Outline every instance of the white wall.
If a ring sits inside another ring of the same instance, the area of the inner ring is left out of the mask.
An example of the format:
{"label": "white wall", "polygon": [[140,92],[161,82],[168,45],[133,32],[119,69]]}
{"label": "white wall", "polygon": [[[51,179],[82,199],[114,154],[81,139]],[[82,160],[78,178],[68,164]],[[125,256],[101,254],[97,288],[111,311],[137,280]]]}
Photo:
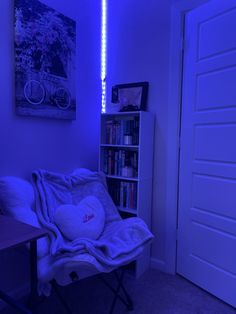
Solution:
{"label": "white wall", "polygon": [[167,170],[166,165],[167,155],[168,91],[169,67],[169,56],[171,5],[171,1],[163,0],[149,0],[147,1],[123,0],[117,1],[109,1],[108,16],[108,102],[110,99],[110,94],[111,86],[115,84],[143,81],[149,81],[150,87],[148,103],[148,110],[154,113],[156,118],[155,139],[154,171],[153,194],[152,227],[155,236],[155,240],[152,246],[152,263],[156,266],[163,268],[165,261],[165,237],[166,215],[165,217],[166,205],[165,201],[166,193],[166,176]]}
{"label": "white wall", "polygon": [[[210,0],[138,0],[109,1],[108,18],[108,91],[109,93],[113,84],[143,81],[149,81],[150,87],[148,106],[148,110],[154,113],[156,117],[154,167],[152,222],[152,230],[155,236],[155,240],[152,246],[152,253],[151,266],[170,272],[175,272],[176,237],[177,217],[178,147],[178,140],[181,90],[179,90],[181,67],[181,47],[180,43],[182,35],[181,22],[184,13]],[[111,109],[113,104],[108,103]],[[110,100],[110,92],[107,99]]]}
{"label": "white wall", "polygon": [[14,29],[13,12],[14,0],[1,0],[0,23],[1,28],[0,37],[1,44],[0,57],[0,106],[0,145],[1,149],[0,160],[0,175],[17,175],[29,177],[32,170],[39,167],[59,171],[68,171],[77,166],[86,166],[96,170],[97,164],[99,129],[100,99],[100,9],[100,3],[92,1],[52,0],[41,0],[45,3],[77,21],[77,77],[76,81],[77,95],[77,116],[75,121],[67,121],[16,116],[15,112],[14,91],[14,52],[13,47]]}
{"label": "white wall", "polygon": [[[43,3],[47,4],[77,21],[77,77],[76,81],[77,93],[77,117],[75,122],[15,116],[14,89],[14,18],[14,0],[1,0],[0,11],[0,40],[1,44],[0,55],[0,170],[0,176],[7,175],[21,176],[29,179],[32,170],[39,168],[49,169],[55,171],[69,171],[76,167],[87,167],[91,169],[97,169],[98,161],[100,103],[100,1],[88,0],[42,0]],[[23,249],[4,253],[0,252],[0,272],[1,284],[0,289],[7,291],[13,290],[17,291],[20,286],[27,281],[28,273],[28,259]]]}

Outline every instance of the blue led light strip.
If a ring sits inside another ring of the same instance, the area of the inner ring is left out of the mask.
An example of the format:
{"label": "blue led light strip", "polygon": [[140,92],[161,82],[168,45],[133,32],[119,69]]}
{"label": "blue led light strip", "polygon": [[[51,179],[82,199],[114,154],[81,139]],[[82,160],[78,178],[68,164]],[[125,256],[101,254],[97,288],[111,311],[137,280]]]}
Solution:
{"label": "blue led light strip", "polygon": [[102,113],[106,113],[106,89],[107,61],[107,0],[101,0],[102,2],[102,8],[101,27],[101,79],[102,105],[101,109]]}

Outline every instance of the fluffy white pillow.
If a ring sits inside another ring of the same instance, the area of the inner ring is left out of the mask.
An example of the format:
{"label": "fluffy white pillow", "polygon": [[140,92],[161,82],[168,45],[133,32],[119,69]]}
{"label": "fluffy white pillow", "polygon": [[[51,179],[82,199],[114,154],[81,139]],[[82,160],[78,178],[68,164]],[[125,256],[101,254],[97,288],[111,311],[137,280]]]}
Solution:
{"label": "fluffy white pillow", "polygon": [[[4,214],[12,217],[18,220],[23,222],[39,228],[41,227],[38,221],[37,216],[32,209],[34,202],[34,191],[32,185],[27,181],[17,177],[12,177],[0,177],[0,207]],[[39,258],[40,258],[48,254],[49,250],[49,240],[45,237],[37,241],[37,253]]]}
{"label": "fluffy white pillow", "polygon": [[96,197],[92,196],[86,196],[80,203],[76,205],[68,204],[61,205],[55,210],[54,220],[56,224],[67,239],[72,240],[79,238],[84,238],[97,239],[103,231],[105,220],[105,213],[102,205],[100,201]]}
{"label": "fluffy white pillow", "polygon": [[11,176],[6,176],[8,177],[1,177],[0,180],[0,205],[3,209],[11,211],[12,208],[17,207],[23,207],[26,205],[31,207],[33,205],[34,201],[34,191],[32,185],[27,181],[20,178]]}

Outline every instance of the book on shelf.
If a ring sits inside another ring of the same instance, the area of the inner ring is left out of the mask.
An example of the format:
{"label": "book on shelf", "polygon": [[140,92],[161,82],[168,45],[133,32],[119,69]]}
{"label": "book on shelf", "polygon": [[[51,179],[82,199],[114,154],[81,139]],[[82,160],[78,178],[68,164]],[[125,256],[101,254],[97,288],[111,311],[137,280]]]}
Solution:
{"label": "book on shelf", "polygon": [[139,131],[139,117],[132,117],[128,119],[117,119],[119,118],[113,119],[106,119],[105,124],[105,137],[106,143],[104,144],[119,145],[124,145],[126,144],[124,140],[125,135],[127,135],[131,136],[132,140],[130,145],[138,145]]}
{"label": "book on shelf", "polygon": [[109,187],[109,192],[113,200],[116,205],[117,206],[121,208],[132,209],[137,209],[137,183],[135,182],[119,181],[115,181],[111,179],[109,181],[108,189]]}
{"label": "book on shelf", "polygon": [[107,175],[120,176],[124,176],[124,172],[124,170],[129,170],[128,174],[126,176],[133,178],[136,178],[138,173],[138,152],[136,151],[117,149],[109,149],[105,148],[104,150],[103,148],[103,170]]}

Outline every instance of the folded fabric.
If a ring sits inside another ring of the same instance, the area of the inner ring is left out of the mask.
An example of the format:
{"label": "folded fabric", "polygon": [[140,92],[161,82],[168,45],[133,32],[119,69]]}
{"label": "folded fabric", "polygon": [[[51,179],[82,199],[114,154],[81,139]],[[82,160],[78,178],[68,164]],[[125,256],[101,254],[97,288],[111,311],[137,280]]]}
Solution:
{"label": "folded fabric", "polygon": [[[50,249],[51,255],[47,258],[47,262],[39,263],[39,277],[44,281],[55,277],[59,268],[63,267],[72,261],[76,260],[80,257],[90,256],[88,263],[92,263],[97,270],[106,272],[132,261],[141,253],[145,245],[151,241],[153,236],[143,221],[138,218],[131,218],[122,220],[118,212],[107,191],[105,179],[103,174],[96,172],[92,172],[86,169],[80,169],[69,175],[58,174],[42,170],[35,171],[32,176],[36,195],[36,212],[39,220],[43,227],[49,230],[50,238]],[[66,236],[57,220],[57,211],[59,207],[61,212],[65,206],[76,206],[83,200],[90,196],[97,198],[101,204],[105,214],[105,225],[103,231],[100,236],[96,239],[82,235],[71,241]]]}
{"label": "folded fabric", "polygon": [[115,206],[106,189],[106,183],[104,175],[97,172],[93,172],[86,169],[80,169],[69,175],[60,174],[42,170],[35,171],[32,175],[32,181],[35,191],[35,199],[36,197],[35,207],[36,213],[42,226],[48,229],[51,245],[51,254],[54,255],[64,251],[68,251],[72,252],[77,251],[78,247],[72,242],[65,238],[55,222],[55,212],[59,206],[67,204],[76,205],[86,197],[92,195],[99,199],[104,209],[105,215],[105,224],[115,221],[122,220]]}

